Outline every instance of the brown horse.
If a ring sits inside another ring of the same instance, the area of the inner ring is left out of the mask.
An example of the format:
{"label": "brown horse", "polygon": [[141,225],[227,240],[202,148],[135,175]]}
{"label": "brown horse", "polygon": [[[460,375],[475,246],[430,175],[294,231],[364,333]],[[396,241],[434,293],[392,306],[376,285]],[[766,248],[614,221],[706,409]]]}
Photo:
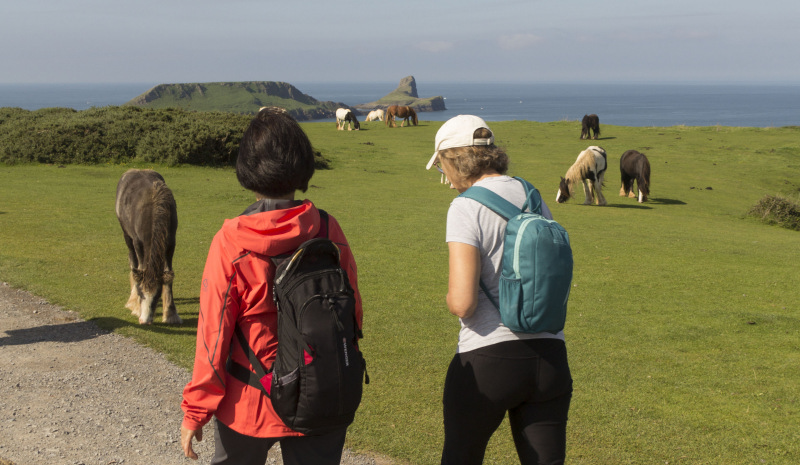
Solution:
{"label": "brown horse", "polygon": [[628,150],[622,154],[620,160],[621,182],[620,196],[625,196],[633,198],[637,196],[632,185],[636,181],[638,193],[638,202],[642,203],[646,201],[649,195],[650,177],[650,164],[645,154],[643,154],[635,150]]}
{"label": "brown horse", "polygon": [[595,114],[591,114],[589,115],[585,115],[582,120],[582,127],[580,140],[589,139],[593,131],[593,137],[590,138],[597,140],[600,134],[599,117]]}
{"label": "brown horse", "polygon": [[126,306],[134,315],[139,317],[139,324],[151,324],[159,297],[163,302],[163,310],[162,319],[164,323],[179,325],[182,321],[178,315],[173,301],[172,286],[174,276],[172,261],[176,243],[177,217],[176,204],[173,195],[160,174],[154,171],[132,169],[125,172],[120,179],[117,188],[115,209],[129,252],[131,294]]}
{"label": "brown horse", "polygon": [[386,111],[385,118],[385,124],[390,127],[396,127],[395,117],[399,117],[403,118],[403,122],[401,124],[401,128],[410,119],[414,126],[418,125],[417,115],[414,109],[409,106],[390,105]]}

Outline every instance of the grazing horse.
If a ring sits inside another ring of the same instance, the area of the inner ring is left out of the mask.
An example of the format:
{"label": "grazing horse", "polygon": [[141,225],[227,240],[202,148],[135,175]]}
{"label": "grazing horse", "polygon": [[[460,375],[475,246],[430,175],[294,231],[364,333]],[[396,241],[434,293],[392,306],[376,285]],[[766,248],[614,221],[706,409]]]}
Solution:
{"label": "grazing horse", "polygon": [[162,176],[155,171],[131,169],[122,175],[117,187],[115,209],[129,252],[131,294],[126,306],[134,315],[139,316],[139,324],[151,324],[159,297],[163,303],[162,322],[170,324],[178,324],[182,322],[177,313],[173,299],[172,286],[174,276],[172,261],[176,243],[177,217],[176,205],[172,192],[167,186]]}
{"label": "grazing horse", "polygon": [[414,126],[418,126],[418,120],[416,112],[412,107],[408,106],[390,105],[386,111],[385,124],[390,127],[396,127],[395,117],[403,118],[403,122],[401,123],[401,127],[410,120]]}
{"label": "grazing horse", "polygon": [[365,120],[366,121],[384,121],[384,110],[380,109],[375,109],[377,110],[370,111],[367,116]]}
{"label": "grazing horse", "polygon": [[556,199],[557,203],[564,203],[573,196],[576,183],[582,183],[584,188],[585,198],[584,205],[590,205],[593,199],[599,206],[606,205],[606,201],[602,193],[602,189],[604,176],[607,166],[607,156],[605,151],[601,147],[591,146],[580,153],[576,161],[569,169],[564,177],[561,177],[559,189]]}
{"label": "grazing horse", "polygon": [[633,188],[634,181],[636,181],[638,193],[638,202],[642,203],[647,200],[649,195],[650,173],[650,163],[645,155],[635,150],[628,150],[622,154],[620,160],[621,182],[620,196],[636,197]]}
{"label": "grazing horse", "polygon": [[581,140],[590,138],[591,132],[594,132],[592,139],[596,140],[600,134],[599,118],[595,113],[590,115],[585,115],[582,120]]}
{"label": "grazing horse", "polygon": [[354,129],[356,130],[360,130],[360,125],[355,115],[352,110],[343,108],[339,108],[336,110],[337,128],[339,130],[344,130],[345,124],[347,124],[349,131]]}

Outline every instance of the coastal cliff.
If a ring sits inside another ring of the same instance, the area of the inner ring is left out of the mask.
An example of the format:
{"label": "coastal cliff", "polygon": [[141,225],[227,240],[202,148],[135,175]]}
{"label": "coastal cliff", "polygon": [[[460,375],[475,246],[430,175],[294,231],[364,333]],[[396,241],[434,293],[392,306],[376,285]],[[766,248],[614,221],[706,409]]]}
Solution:
{"label": "coastal cliff", "polygon": [[395,90],[378,100],[373,102],[355,105],[355,108],[362,110],[385,109],[392,105],[412,106],[417,112],[440,111],[446,110],[443,97],[439,96],[427,98],[419,98],[417,91],[415,78],[412,76],[407,76],[401,80],[398,86]]}

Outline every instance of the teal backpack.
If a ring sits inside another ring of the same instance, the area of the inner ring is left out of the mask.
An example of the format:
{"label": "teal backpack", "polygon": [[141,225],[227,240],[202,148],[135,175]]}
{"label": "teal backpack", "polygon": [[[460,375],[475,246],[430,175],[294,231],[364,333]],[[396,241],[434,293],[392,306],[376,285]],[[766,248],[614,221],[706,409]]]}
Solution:
{"label": "teal backpack", "polygon": [[567,231],[558,223],[541,216],[541,196],[535,187],[521,178],[515,177],[525,187],[527,199],[521,210],[491,190],[474,185],[459,196],[478,201],[508,221],[505,233],[499,287],[499,305],[481,280],[480,286],[494,306],[499,310],[503,324],[515,332],[535,333],[542,332],[559,333],[564,327],[573,271],[573,258]]}

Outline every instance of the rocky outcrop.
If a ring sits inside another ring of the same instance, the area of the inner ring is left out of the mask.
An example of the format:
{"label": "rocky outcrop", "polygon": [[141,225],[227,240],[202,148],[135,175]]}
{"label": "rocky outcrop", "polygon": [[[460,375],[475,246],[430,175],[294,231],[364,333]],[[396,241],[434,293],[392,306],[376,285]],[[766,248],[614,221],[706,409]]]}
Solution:
{"label": "rocky outcrop", "polygon": [[427,98],[419,98],[417,91],[415,79],[413,76],[407,76],[401,80],[398,86],[395,90],[378,100],[373,102],[355,105],[355,108],[363,110],[385,109],[392,105],[401,105],[413,107],[417,112],[438,111],[446,110],[443,97],[439,96]]}

